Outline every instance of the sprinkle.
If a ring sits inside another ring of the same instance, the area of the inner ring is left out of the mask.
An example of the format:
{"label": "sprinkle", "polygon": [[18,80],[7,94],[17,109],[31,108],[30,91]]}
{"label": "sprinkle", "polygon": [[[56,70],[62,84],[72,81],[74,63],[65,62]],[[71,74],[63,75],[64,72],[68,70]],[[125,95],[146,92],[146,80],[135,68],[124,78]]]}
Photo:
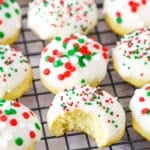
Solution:
{"label": "sprinkle", "polygon": [[29,113],[25,112],[22,114],[24,119],[29,119],[30,116]]}
{"label": "sprinkle", "polygon": [[32,139],[36,137],[36,133],[34,131],[30,131],[29,134],[30,138]]}
{"label": "sprinkle", "polygon": [[16,145],[19,146],[23,145],[23,139],[21,137],[17,137],[15,140]]}

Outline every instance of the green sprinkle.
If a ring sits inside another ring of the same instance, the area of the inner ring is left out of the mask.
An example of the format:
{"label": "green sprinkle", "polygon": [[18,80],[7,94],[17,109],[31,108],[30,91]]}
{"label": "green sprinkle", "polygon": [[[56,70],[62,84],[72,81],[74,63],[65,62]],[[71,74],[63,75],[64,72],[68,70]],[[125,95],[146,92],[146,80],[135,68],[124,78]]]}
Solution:
{"label": "green sprinkle", "polygon": [[0,67],[0,72],[4,72],[4,71],[3,67]]}
{"label": "green sprinkle", "polygon": [[82,79],[80,82],[83,84],[86,82],[85,79]]}
{"label": "green sprinkle", "polygon": [[54,62],[53,65],[55,67],[59,67],[63,65],[63,62],[60,60],[58,60]]}
{"label": "green sprinkle", "polygon": [[84,58],[89,61],[91,60],[91,56],[89,55],[85,55]]}
{"label": "green sprinkle", "polygon": [[61,41],[61,37],[57,37],[59,36],[55,37],[56,42],[57,41]]}
{"label": "green sprinkle", "polygon": [[121,17],[117,17],[116,22],[119,24],[123,23],[122,22],[122,18]]}
{"label": "green sprinkle", "polygon": [[17,1],[15,0],[10,0],[11,3],[15,3]]}
{"label": "green sprinkle", "polygon": [[41,128],[39,124],[37,123],[35,123],[35,128],[38,130],[42,129]]}
{"label": "green sprinkle", "polygon": [[118,128],[118,125],[115,125],[115,128]]}
{"label": "green sprinkle", "polygon": [[17,113],[15,109],[11,108],[9,109],[4,111],[5,114],[8,115],[12,115]]}
{"label": "green sprinkle", "polygon": [[0,98],[0,103],[4,103],[5,101],[5,99],[4,98]]}
{"label": "green sprinkle", "polygon": [[86,65],[83,61],[83,57],[79,57],[78,64],[80,67],[85,67]]}
{"label": "green sprinkle", "polygon": [[85,102],[86,105],[92,105],[92,103],[90,102]]}
{"label": "green sprinkle", "polygon": [[17,137],[15,141],[16,145],[21,146],[23,143],[23,139],[20,137],[18,137],[18,139]]}
{"label": "green sprinkle", "polygon": [[109,112],[110,108],[107,107],[105,111],[107,114]]}
{"label": "green sprinkle", "polygon": [[67,43],[63,43],[63,48],[66,49],[67,47]]}
{"label": "green sprinkle", "polygon": [[85,41],[85,40],[81,38],[79,39],[78,40],[79,43],[84,43]]}
{"label": "green sprinkle", "polygon": [[147,94],[148,97],[150,97],[150,91],[148,91]]}
{"label": "green sprinkle", "polygon": [[20,14],[20,13],[19,9],[16,9],[14,10],[17,15]]}
{"label": "green sprinkle", "polygon": [[113,119],[112,121],[113,125],[115,122]]}
{"label": "green sprinkle", "polygon": [[69,50],[68,53],[69,56],[73,56],[76,52],[75,50]]}
{"label": "green sprinkle", "polygon": [[2,32],[0,32],[0,39],[4,38],[4,33]]}
{"label": "green sprinkle", "polygon": [[9,4],[6,2],[4,2],[3,5],[5,8],[9,8]]}
{"label": "green sprinkle", "polygon": [[7,12],[6,11],[5,16],[6,18],[10,19],[11,18],[11,14]]}

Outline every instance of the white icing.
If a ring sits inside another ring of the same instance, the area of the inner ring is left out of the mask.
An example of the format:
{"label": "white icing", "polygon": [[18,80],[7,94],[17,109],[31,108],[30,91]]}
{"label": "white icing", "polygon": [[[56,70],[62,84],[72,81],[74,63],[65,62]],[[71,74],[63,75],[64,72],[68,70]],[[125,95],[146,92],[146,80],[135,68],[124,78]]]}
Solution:
{"label": "white icing", "polygon": [[[39,120],[35,114],[36,113],[31,112],[31,110],[23,105],[17,102],[12,102],[9,100],[7,101],[0,99],[0,112],[1,110],[0,119],[0,150],[26,150],[32,145],[40,141],[41,135],[41,125]],[[11,125],[10,121],[11,119],[15,119],[17,122],[17,124],[13,126]],[[21,138],[23,142],[19,145],[16,144],[16,140],[17,138]],[[25,119],[23,116],[24,111],[25,112],[28,113],[29,117],[30,118]],[[32,138],[30,137],[30,133],[31,131],[35,133],[35,137]],[[6,116],[7,117],[6,121],[2,121],[2,116]],[[20,123],[21,124],[25,127],[24,128],[20,127]],[[10,111],[10,114],[7,114],[6,111]],[[35,124],[38,124],[38,128],[37,129]],[[16,111],[16,113],[12,113],[12,112]],[[17,103],[17,105],[14,104]],[[13,108],[13,111],[12,110]]]}
{"label": "white icing", "polygon": [[[40,73],[41,77],[47,85],[48,87],[52,87],[56,90],[59,91],[72,86],[81,84],[81,80],[85,80],[85,82],[91,85],[94,82],[98,82],[97,85],[103,79],[106,73],[107,69],[108,58],[106,58],[103,57],[103,54],[106,54],[107,56],[108,57],[108,52],[102,50],[102,46],[97,42],[87,38],[86,36],[82,36],[82,35],[77,34],[74,36],[78,37],[75,39],[71,39],[67,44],[67,48],[63,48],[63,43],[64,39],[69,38],[71,37],[61,37],[62,41],[57,41],[56,39],[52,40],[46,47],[47,51],[45,52],[43,49],[40,61]],[[88,50],[91,54],[87,55],[91,57],[91,59],[89,60],[83,59],[83,62],[86,66],[82,67],[78,64],[80,63],[79,58],[86,56],[78,50],[77,52],[72,55],[68,55],[68,51],[73,49],[73,47],[74,43],[78,43],[79,49],[83,46],[86,46]],[[70,70],[65,68],[65,63],[62,59],[65,57],[62,56],[66,56],[65,58],[66,60],[65,61],[69,62],[75,67],[75,71],[70,71],[71,75],[63,80],[59,80],[58,77],[59,74],[63,74],[65,71],[69,71]],[[50,56],[55,58],[55,60],[61,60],[63,63],[63,65],[58,67],[54,67],[53,63],[55,62],[51,63],[45,60],[47,56]],[[54,50],[57,49],[62,55],[60,58],[53,55],[53,50]],[[44,71],[47,67],[50,71],[51,72],[47,75],[44,74]],[[84,39],[84,43],[80,43],[79,44],[78,39]],[[98,49],[92,46],[94,45],[98,45],[99,47]]]}
{"label": "white icing", "polygon": [[[104,8],[103,13],[106,14],[111,18],[113,22],[117,23],[116,21],[117,17],[116,14],[117,12],[121,13],[122,23],[120,24],[123,28],[128,29],[134,30],[142,27],[149,26],[150,24],[150,18],[146,15],[149,14],[150,6],[150,0],[146,0],[146,4],[143,4],[141,0],[105,0],[104,3]],[[139,6],[138,6],[136,11],[134,13],[129,5],[130,2],[134,2],[138,3]]]}
{"label": "white icing", "polygon": [[[30,2],[29,6],[28,17],[28,27],[33,30],[36,34],[38,34],[40,38],[44,40],[46,39],[50,39],[57,35],[57,36],[61,36],[68,35],[75,33],[87,34],[88,33],[93,29],[97,22],[98,14],[95,2],[92,0],[78,0],[74,1],[66,0],[48,0],[44,2],[42,1],[44,0],[35,0],[31,2]],[[83,29],[85,26],[85,30]]]}
{"label": "white icing", "polygon": [[[75,110],[81,110],[87,113],[89,113],[93,114],[97,117],[100,122],[102,130],[104,133],[101,139],[100,138],[101,143],[106,143],[110,141],[118,134],[122,133],[124,131],[125,127],[125,114],[123,109],[119,102],[117,101],[118,100],[106,92],[101,90],[97,88],[92,88],[88,86],[81,87],[77,86],[73,88],[75,89],[68,89],[65,91],[61,92],[55,96],[53,100],[49,110],[48,109],[47,119],[49,130],[53,126],[53,122],[60,116],[63,115],[68,112],[72,112]],[[69,105],[69,103],[72,103],[72,106]],[[85,103],[87,103],[92,103],[89,105]],[[94,100],[93,97],[97,97]],[[110,109],[108,111],[108,113],[106,109]],[[112,113],[114,114],[112,116],[111,112]],[[61,106],[65,106],[65,108],[63,107]],[[99,90],[99,92],[96,91]],[[114,122],[114,123],[111,122],[115,121]]]}
{"label": "white icing", "polygon": [[[150,134],[150,130],[149,126],[150,122],[150,114],[147,113],[150,112],[150,84],[148,84],[146,85],[140,89],[137,89],[134,94],[132,98],[131,99],[130,104],[130,108],[132,112],[132,114],[136,122],[145,133]],[[148,109],[148,112],[144,114],[142,112],[143,109],[146,109],[144,108]],[[141,96],[143,99],[144,97],[144,101],[140,101]],[[149,95],[148,97],[148,93],[149,91]]]}
{"label": "white icing", "polygon": [[[133,79],[142,80],[146,82],[149,82],[150,80],[150,49],[150,37],[149,39],[150,32],[150,28],[143,28],[145,29],[140,29],[130,34],[126,35],[122,38],[120,42],[118,42],[116,47],[113,50],[113,59],[115,66],[121,77],[125,78],[129,78]],[[136,51],[139,52],[136,54],[132,54]],[[135,57],[141,57],[136,59]]]}
{"label": "white icing", "polygon": [[18,86],[25,80],[31,69],[31,68],[27,62],[26,56],[25,58],[22,54],[22,53],[14,49],[9,46],[6,46],[0,45],[0,97],[5,97],[3,96],[7,93],[5,92],[9,92]]}
{"label": "white icing", "polygon": [[[4,37],[2,38],[0,38],[0,43],[3,43],[3,41],[14,36],[19,29],[20,31],[21,25],[21,10],[17,2],[10,2],[10,0],[4,0],[3,4],[0,4],[0,22],[2,21],[2,23],[0,23],[0,28],[0,32],[3,32],[4,33]],[[8,13],[12,16],[9,18],[6,17],[6,13]],[[5,3],[8,5],[8,8],[3,6],[6,4]]]}

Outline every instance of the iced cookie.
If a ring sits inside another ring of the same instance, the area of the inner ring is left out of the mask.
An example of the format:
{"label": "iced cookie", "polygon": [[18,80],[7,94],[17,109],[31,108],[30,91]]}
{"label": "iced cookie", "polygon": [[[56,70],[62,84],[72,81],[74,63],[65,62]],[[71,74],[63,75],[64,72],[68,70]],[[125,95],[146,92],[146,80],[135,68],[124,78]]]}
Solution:
{"label": "iced cookie", "polygon": [[88,86],[77,86],[72,88],[66,89],[55,96],[53,100],[49,110],[47,116],[48,127],[51,135],[60,136],[69,131],[79,131],[87,133],[89,135],[94,138],[97,144],[100,148],[111,145],[112,144],[117,142],[123,137],[125,129],[125,113],[122,107],[116,98],[115,98],[108,93],[104,91],[103,91],[99,88],[92,88]]}
{"label": "iced cookie", "polygon": [[115,69],[122,78],[124,80],[133,85],[137,87],[141,87],[147,83],[149,83],[150,81],[150,29],[149,27],[147,28],[142,28],[135,31],[134,32],[124,36],[117,44],[117,45],[113,50],[113,57],[112,55],[114,69]]}
{"label": "iced cookie", "polygon": [[94,1],[95,0],[45,0],[47,1],[39,0],[32,0],[34,1],[30,2],[28,13],[28,27],[40,37],[40,39],[46,40],[48,39],[52,39],[56,36],[67,36],[75,33],[86,34],[87,34],[92,31],[96,24],[98,19],[98,13],[96,5]]}
{"label": "iced cookie", "polygon": [[24,57],[22,53],[13,48],[9,47],[11,46],[6,46],[0,45],[0,98],[11,99],[15,100],[14,99],[18,98],[28,90],[32,82],[32,71],[31,67],[27,61],[26,57]]}
{"label": "iced cookie", "polygon": [[15,1],[17,0],[0,0],[0,44],[11,44],[16,41],[19,35],[21,26],[21,11],[19,6],[17,2]]}
{"label": "iced cookie", "polygon": [[34,150],[34,147],[36,143],[40,141],[41,135],[41,125],[39,120],[33,111],[31,111],[31,110],[20,103],[15,101],[13,102],[11,102],[11,100],[0,99],[0,144],[0,150]]}
{"label": "iced cookie", "polygon": [[104,7],[103,14],[104,12],[104,17],[106,21],[112,30],[116,33],[120,35],[124,35],[137,29],[145,27],[150,26],[150,20],[148,16],[147,18],[147,14],[149,14],[150,6],[150,1],[148,0],[104,0]]}
{"label": "iced cookie", "polygon": [[137,89],[134,94],[130,102],[130,107],[132,115],[132,123],[133,127],[139,134],[145,138],[150,141],[150,130],[149,126],[150,122],[150,116],[149,118],[150,114],[150,84],[146,84],[145,86],[140,89]]}
{"label": "iced cookie", "polygon": [[64,36],[62,37],[58,36],[53,39],[45,48],[43,48],[40,61],[40,72],[41,80],[45,87],[47,88],[54,93],[57,93],[62,90],[66,88],[71,87],[75,85],[88,84],[92,86],[97,86],[102,81],[105,76],[107,70],[108,58],[108,48],[99,44],[99,43],[83,35],[75,34],[76,35],[68,36]]}

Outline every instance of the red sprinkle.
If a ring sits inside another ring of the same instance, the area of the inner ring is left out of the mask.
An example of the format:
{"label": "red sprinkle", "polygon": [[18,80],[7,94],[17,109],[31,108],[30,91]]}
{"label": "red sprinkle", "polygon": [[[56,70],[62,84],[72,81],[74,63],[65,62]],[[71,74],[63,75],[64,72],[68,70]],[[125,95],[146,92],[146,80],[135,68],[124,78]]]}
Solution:
{"label": "red sprinkle", "polygon": [[50,56],[48,59],[48,62],[53,63],[55,60],[55,58]]}
{"label": "red sprinkle", "polygon": [[46,47],[45,46],[42,50],[42,52],[45,52],[43,53],[47,52],[48,48]]}
{"label": "red sprinkle", "polygon": [[93,47],[97,49],[101,48],[100,47],[98,44],[94,44]]}
{"label": "red sprinkle", "polygon": [[149,86],[144,89],[146,90],[150,90],[150,86]]}
{"label": "red sprinkle", "polygon": [[64,78],[65,78],[63,74],[59,74],[58,77],[59,80],[64,80]]}
{"label": "red sprinkle", "polygon": [[102,46],[102,50],[105,52],[109,51],[108,50],[108,47],[104,46]]}
{"label": "red sprinkle", "polygon": [[139,100],[140,102],[144,102],[145,100],[145,98],[144,97],[140,97]]}
{"label": "red sprinkle", "polygon": [[3,23],[3,22],[0,18],[0,25],[4,24]]}
{"label": "red sprinkle", "polygon": [[46,68],[46,70],[45,68],[43,72],[44,74],[45,75],[49,75],[50,73],[50,69]]}
{"label": "red sprinkle", "polygon": [[108,59],[108,57],[107,53],[103,53],[102,56],[103,54],[104,59]]}
{"label": "red sprinkle", "polygon": [[31,139],[35,138],[36,137],[36,133],[34,131],[30,131],[29,135]]}
{"label": "red sprinkle", "polygon": [[25,112],[21,115],[23,115],[24,119],[29,119],[30,115],[26,112]]}
{"label": "red sprinkle", "polygon": [[18,124],[16,119],[11,119],[10,122],[11,127],[12,126],[16,126]]}
{"label": "red sprinkle", "polygon": [[0,121],[4,121],[3,122],[7,121],[7,116],[6,115],[2,115],[1,117],[0,115]]}
{"label": "red sprinkle", "polygon": [[65,77],[70,77],[71,76],[71,72],[69,71],[65,71],[64,76]]}
{"label": "red sprinkle", "polygon": [[13,105],[15,107],[20,107],[20,103],[18,102],[14,102]]}
{"label": "red sprinkle", "polygon": [[147,114],[149,110],[148,108],[144,108],[141,110],[141,114]]}

